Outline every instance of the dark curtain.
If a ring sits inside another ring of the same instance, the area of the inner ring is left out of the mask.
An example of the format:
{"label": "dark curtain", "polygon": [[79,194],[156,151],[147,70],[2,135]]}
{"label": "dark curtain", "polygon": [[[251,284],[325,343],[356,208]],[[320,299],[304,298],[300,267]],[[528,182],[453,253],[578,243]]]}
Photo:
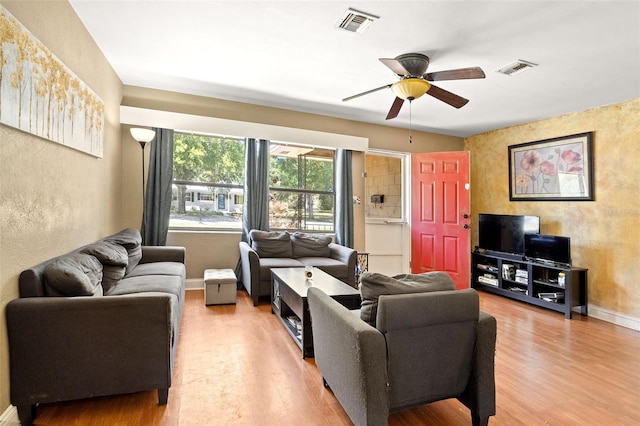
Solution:
{"label": "dark curtain", "polygon": [[159,246],[166,245],[172,196],[173,162],[173,139],[174,131],[170,129],[153,128],[156,132],[156,137],[150,145],[150,158],[141,232],[144,245],[150,245]]}
{"label": "dark curtain", "polygon": [[335,235],[336,243],[351,248],[354,246],[354,225],[353,202],[352,169],[352,150],[337,149],[335,155],[335,176],[336,194],[335,217]]}
{"label": "dark curtain", "polygon": [[242,241],[248,241],[248,235],[251,229],[265,230],[269,229],[268,205],[269,201],[269,188],[268,181],[269,159],[269,140],[256,140],[252,138],[246,138],[245,165],[244,201],[243,210],[243,230]]}
{"label": "dark curtain", "polygon": [[[269,150],[269,141],[263,139],[257,140],[253,138],[247,138],[245,141],[245,170],[244,199],[242,221],[243,225],[242,236],[242,241],[248,241],[249,232],[253,229],[264,230],[269,230],[269,190],[268,177],[270,153]],[[238,280],[241,280],[241,266],[239,260],[235,270]]]}

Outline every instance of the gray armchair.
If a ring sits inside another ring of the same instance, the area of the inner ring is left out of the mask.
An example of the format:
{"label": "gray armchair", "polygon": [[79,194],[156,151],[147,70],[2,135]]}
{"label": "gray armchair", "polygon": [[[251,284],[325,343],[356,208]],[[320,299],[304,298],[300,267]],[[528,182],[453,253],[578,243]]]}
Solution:
{"label": "gray armchair", "polygon": [[495,414],[494,360],[496,335],[496,318],[479,311],[478,293],[473,289],[379,296],[376,327],[371,326],[360,318],[356,311],[350,311],[318,289],[311,287],[308,291],[308,300],[313,326],[315,361],[323,377],[324,384],[330,388],[355,425],[387,425],[389,413],[448,398],[457,398],[469,408],[473,425],[488,424],[488,417]]}

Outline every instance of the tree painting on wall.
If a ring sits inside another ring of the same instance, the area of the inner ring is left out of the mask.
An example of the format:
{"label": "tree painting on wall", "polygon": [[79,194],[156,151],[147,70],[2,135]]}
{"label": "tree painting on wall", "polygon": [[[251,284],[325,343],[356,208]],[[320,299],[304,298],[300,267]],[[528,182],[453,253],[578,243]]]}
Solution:
{"label": "tree painting on wall", "polygon": [[104,122],[104,104],[102,100],[0,4],[0,122],[10,126],[98,157],[103,156]]}

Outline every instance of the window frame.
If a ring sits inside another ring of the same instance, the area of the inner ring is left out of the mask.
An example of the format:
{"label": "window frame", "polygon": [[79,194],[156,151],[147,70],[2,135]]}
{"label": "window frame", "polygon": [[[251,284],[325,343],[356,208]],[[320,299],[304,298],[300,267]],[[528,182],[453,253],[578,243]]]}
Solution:
{"label": "window frame", "polygon": [[[273,228],[273,230],[282,231],[314,233],[335,233],[335,205],[336,201],[335,182],[335,148],[323,146],[312,146],[300,143],[293,143],[277,141],[270,141],[270,144],[323,150],[333,152],[331,157],[325,157],[324,161],[331,161],[333,168],[331,190],[318,190],[306,189],[299,187],[305,183],[300,181],[300,173],[298,177],[298,188],[283,188],[269,185],[268,193],[283,193],[303,195],[307,194],[320,196],[327,195],[332,196],[331,222],[326,222],[330,229],[322,230],[305,229],[301,227],[302,219],[298,221],[299,226],[295,228]],[[239,204],[235,202],[238,198],[242,199],[243,210],[245,198],[244,191],[246,176],[243,163],[243,174],[242,183],[223,183],[196,181],[172,178],[172,186],[181,185],[188,187],[208,187],[211,192],[211,200],[207,200],[214,207],[218,206],[218,195],[216,189],[223,188],[229,191],[226,195],[225,207],[222,211],[218,208],[214,210],[233,214],[242,214],[230,212],[231,207]],[[242,232],[242,220],[239,221],[240,226],[229,227],[221,226],[172,226],[171,222],[175,213],[170,213],[169,231],[206,232]],[[244,144],[246,150],[246,138],[242,137],[227,136],[213,133],[205,133],[175,130],[173,135],[195,135],[209,137],[213,139],[236,140]],[[196,191],[187,190],[190,202],[194,203],[193,198],[200,200],[199,193],[196,197]],[[230,190],[239,189],[241,193],[232,194]],[[298,161],[307,154],[297,155]],[[305,207],[305,222],[308,214]],[[271,211],[269,211],[270,224],[271,226]],[[322,161],[319,156],[316,161]],[[271,164],[268,171],[271,173]],[[270,163],[272,155],[270,152]],[[269,201],[269,210],[271,205]]]}
{"label": "window frame", "polygon": [[[311,233],[335,233],[335,205],[336,201],[335,184],[335,149],[329,147],[313,146],[295,143],[287,143],[276,141],[271,141],[272,145],[288,146],[293,147],[310,149],[310,151],[290,158],[296,158],[298,162],[298,180],[297,182],[298,188],[269,186],[269,193],[283,193],[303,195],[328,195],[332,197],[332,221],[326,223],[330,225],[330,229],[316,229],[318,230],[303,228],[299,225],[308,218],[308,212],[306,208],[298,210],[298,214],[302,210],[305,214],[302,219],[298,219],[298,228],[288,227],[283,227],[271,228],[271,202],[269,202],[269,226],[271,230],[280,231],[300,232]],[[306,176],[301,180],[301,174],[300,170],[301,162],[306,161],[308,156],[313,161],[326,161],[332,163],[332,171],[331,186],[332,190],[322,190],[306,189],[302,187],[306,182]],[[307,155],[316,149],[331,152],[331,157],[325,157],[313,156]],[[277,157],[277,154],[270,154],[270,157]],[[273,171],[269,167],[269,174]]]}

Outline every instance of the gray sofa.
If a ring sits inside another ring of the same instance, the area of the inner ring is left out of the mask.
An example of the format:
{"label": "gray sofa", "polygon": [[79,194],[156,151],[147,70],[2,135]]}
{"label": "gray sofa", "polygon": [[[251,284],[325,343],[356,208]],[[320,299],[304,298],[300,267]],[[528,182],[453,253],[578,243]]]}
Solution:
{"label": "gray sofa", "polygon": [[[494,363],[496,335],[496,320],[491,316],[479,311],[478,293],[473,289],[457,290],[446,274],[440,272],[418,277],[409,275],[392,278],[366,272],[361,276],[362,311],[350,311],[317,288],[310,287],[307,295],[312,320],[316,364],[321,372],[325,385],[330,388],[356,426],[365,425],[370,426],[387,425],[389,412],[396,411],[448,398],[457,398],[470,409],[472,424],[487,424],[489,416],[495,415],[495,396]],[[362,283],[368,280],[386,282],[379,288],[362,288]],[[397,282],[407,285],[403,292]],[[391,287],[384,284],[396,281]]]}
{"label": "gray sofa", "polygon": [[271,268],[280,268],[314,266],[356,288],[355,277],[355,272],[357,257],[356,250],[333,243],[330,236],[318,234],[297,233],[252,230],[249,234],[249,242],[240,242],[241,278],[243,285],[252,298],[254,306],[258,305],[259,296],[269,296],[271,292]]}
{"label": "gray sofa", "polygon": [[9,302],[6,308],[10,369],[10,400],[17,408],[20,421],[26,425],[35,419],[37,404],[157,389],[159,404],[167,404],[183,309],[185,286],[185,249],[181,247],[142,247],[139,230],[129,228],[111,236],[34,266],[22,272],[19,279],[20,298]]}

